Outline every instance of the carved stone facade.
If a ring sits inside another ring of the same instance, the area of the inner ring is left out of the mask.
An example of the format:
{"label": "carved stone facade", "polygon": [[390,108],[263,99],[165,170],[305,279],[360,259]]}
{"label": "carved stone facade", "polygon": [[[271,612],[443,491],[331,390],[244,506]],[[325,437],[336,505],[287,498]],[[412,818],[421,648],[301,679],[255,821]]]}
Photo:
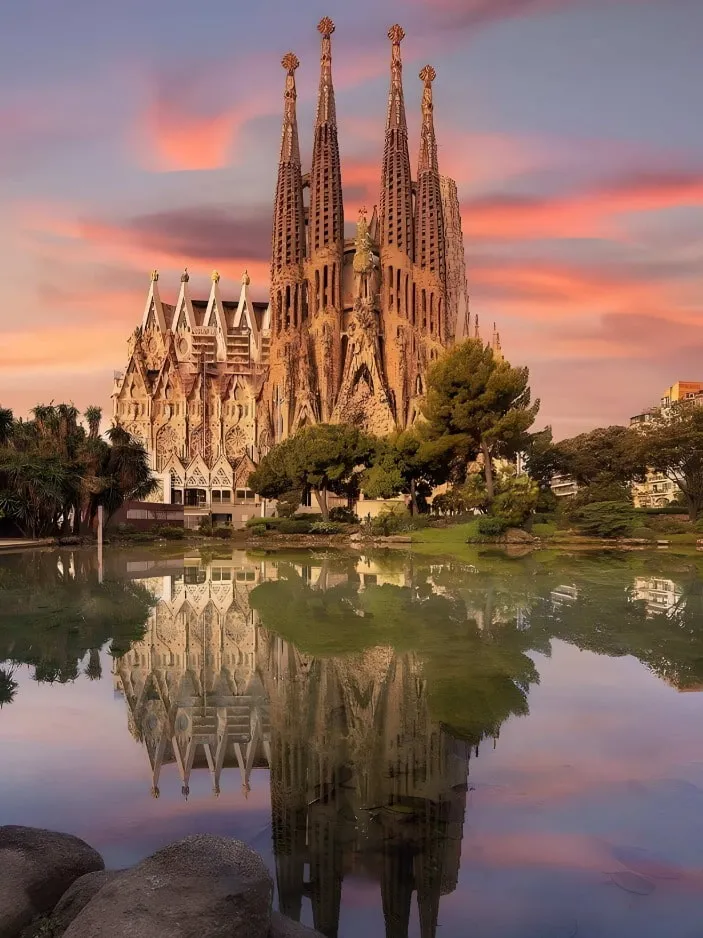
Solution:
{"label": "carved stone facade", "polygon": [[[434,68],[422,69],[421,138],[416,181],[412,180],[402,77],[401,43],[405,34],[399,25],[391,28],[391,75],[379,205],[368,222],[366,210],[361,211],[355,238],[345,238],[342,179],[332,72],[332,21],[325,17],[318,26],[321,37],[320,81],[310,174],[303,173],[296,114],[298,57],[289,52],[282,61],[285,72],[284,113],[272,233],[270,304],[251,302],[248,277],[244,275],[239,303],[223,302],[216,271],[208,301],[191,299],[188,273],[183,274],[175,306],[160,299],[158,273],[154,271],[141,325],[130,338],[127,368],[114,379],[114,417],[145,444],[159,473],[171,468],[185,479],[196,459],[210,471],[223,459],[234,477],[243,458],[255,463],[270,447],[308,423],[352,421],[379,435],[411,425],[417,416],[428,367],[457,337],[467,335],[468,305],[461,219],[455,183],[439,175],[433,101]],[[209,480],[205,498],[209,507],[212,487]]]}

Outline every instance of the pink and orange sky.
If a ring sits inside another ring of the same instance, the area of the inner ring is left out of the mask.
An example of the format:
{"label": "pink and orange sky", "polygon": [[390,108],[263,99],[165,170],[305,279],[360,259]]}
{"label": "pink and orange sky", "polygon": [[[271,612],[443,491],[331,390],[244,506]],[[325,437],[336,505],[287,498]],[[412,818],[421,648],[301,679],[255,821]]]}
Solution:
{"label": "pink and orange sky", "polygon": [[428,61],[436,66],[435,108],[441,170],[457,179],[461,196],[472,307],[487,334],[496,319],[508,358],[530,367],[534,392],[543,400],[539,424],[551,423],[558,437],[621,421],[658,400],[661,390],[676,379],[703,380],[703,125],[699,119],[703,6],[699,0],[330,0],[301,4],[272,0],[241,4],[217,0],[124,0],[116,5],[80,0],[24,0],[5,11],[0,46],[0,262],[0,402],[22,416],[37,402],[72,400],[81,408],[99,402],[109,415],[112,371],[125,365],[127,337],[141,319],[151,268],[159,267],[163,299],[174,301],[181,269],[188,265],[194,295],[207,296],[211,269],[220,269],[224,297],[237,298],[242,270],[248,268],[255,298],[266,298],[271,216],[282,114],[282,54],[292,48],[298,55],[299,122],[304,161],[309,160],[319,61],[317,22],[323,14],[335,19],[334,68],[347,221],[354,222],[359,205],[377,202],[388,82],[388,26],[397,20],[405,26],[404,72],[413,161],[418,147],[419,69]]}

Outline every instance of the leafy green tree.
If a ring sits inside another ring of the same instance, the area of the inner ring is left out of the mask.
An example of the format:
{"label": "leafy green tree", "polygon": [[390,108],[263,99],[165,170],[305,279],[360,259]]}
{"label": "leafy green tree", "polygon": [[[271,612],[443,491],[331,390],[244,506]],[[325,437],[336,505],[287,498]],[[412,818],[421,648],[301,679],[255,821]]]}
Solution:
{"label": "leafy green tree", "polygon": [[497,457],[510,457],[525,449],[528,441],[528,431],[534,421],[539,408],[539,401],[531,404],[528,368],[514,368],[507,362],[496,358],[491,349],[473,338],[455,346],[436,362],[428,374],[427,391],[423,412],[428,424],[429,438],[451,438],[466,461],[482,454],[489,502],[493,500],[495,489],[493,465]]}
{"label": "leafy green tree", "polygon": [[660,412],[644,428],[641,438],[640,453],[643,460],[654,470],[660,472],[677,485],[684,497],[690,521],[695,522],[703,506],[703,407],[686,402],[674,407],[665,415]]}
{"label": "leafy green tree", "polygon": [[643,481],[646,475],[646,466],[638,433],[630,428],[618,426],[597,429],[557,443],[554,448],[553,456],[557,471],[569,475],[582,487],[598,486],[603,488],[615,486],[625,487],[634,481]]}
{"label": "leafy green tree", "polygon": [[361,488],[369,498],[392,498],[400,494],[410,495],[410,514],[415,515],[419,512],[418,495],[428,496],[435,486],[445,481],[453,450],[453,442],[442,438],[425,440],[417,428],[392,434],[379,440],[372,458],[372,464],[360,479]]}
{"label": "leafy green tree", "polygon": [[319,424],[302,428],[298,433],[272,448],[249,478],[249,487],[264,498],[277,498],[292,489],[311,490],[315,495],[324,521],[329,520],[328,493],[348,496],[354,484],[354,479],[369,460],[373,447],[372,440],[354,426],[343,425]]}

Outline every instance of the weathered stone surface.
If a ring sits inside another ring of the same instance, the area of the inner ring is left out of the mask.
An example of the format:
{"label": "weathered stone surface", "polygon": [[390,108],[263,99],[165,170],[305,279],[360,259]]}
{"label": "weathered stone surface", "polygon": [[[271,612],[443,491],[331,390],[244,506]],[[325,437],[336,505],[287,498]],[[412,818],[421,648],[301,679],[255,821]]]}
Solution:
{"label": "weathered stone surface", "polygon": [[271,923],[268,938],[325,938],[320,932],[309,928],[284,916],[277,912],[273,912],[271,916]]}
{"label": "weathered stone surface", "polygon": [[63,895],[54,909],[49,921],[51,938],[60,938],[71,923],[105,885],[122,875],[122,870],[113,871],[99,870],[85,875],[76,880]]}
{"label": "weathered stone surface", "polygon": [[210,835],[195,835],[177,842],[159,851],[105,885],[73,921],[64,934],[64,938],[267,938],[270,924],[273,887],[271,878],[261,858],[242,842]]}
{"label": "weathered stone surface", "polygon": [[52,910],[63,894],[75,880],[87,873],[105,868],[102,857],[85,842],[74,836],[38,829],[11,825],[0,828],[0,938],[15,938],[36,916]]}

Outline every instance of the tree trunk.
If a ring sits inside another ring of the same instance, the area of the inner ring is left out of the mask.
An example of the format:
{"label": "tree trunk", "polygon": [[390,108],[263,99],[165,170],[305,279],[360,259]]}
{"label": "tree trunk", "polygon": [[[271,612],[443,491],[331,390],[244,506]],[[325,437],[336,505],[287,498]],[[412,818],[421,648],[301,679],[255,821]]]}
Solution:
{"label": "tree trunk", "polygon": [[327,488],[314,488],[313,490],[321,512],[323,521],[329,521],[329,512],[327,502]]}
{"label": "tree trunk", "polygon": [[416,492],[416,481],[413,477],[410,482],[410,494],[411,498],[410,505],[411,516],[415,516],[418,512],[418,506]]}
{"label": "tree trunk", "polygon": [[489,502],[492,502],[494,498],[494,485],[492,461],[489,449],[487,443],[482,439],[481,447],[484,458],[484,469],[486,484],[486,491]]}
{"label": "tree trunk", "polygon": [[686,497],[689,520],[693,525],[697,520],[699,511],[701,506],[698,499],[689,495]]}

